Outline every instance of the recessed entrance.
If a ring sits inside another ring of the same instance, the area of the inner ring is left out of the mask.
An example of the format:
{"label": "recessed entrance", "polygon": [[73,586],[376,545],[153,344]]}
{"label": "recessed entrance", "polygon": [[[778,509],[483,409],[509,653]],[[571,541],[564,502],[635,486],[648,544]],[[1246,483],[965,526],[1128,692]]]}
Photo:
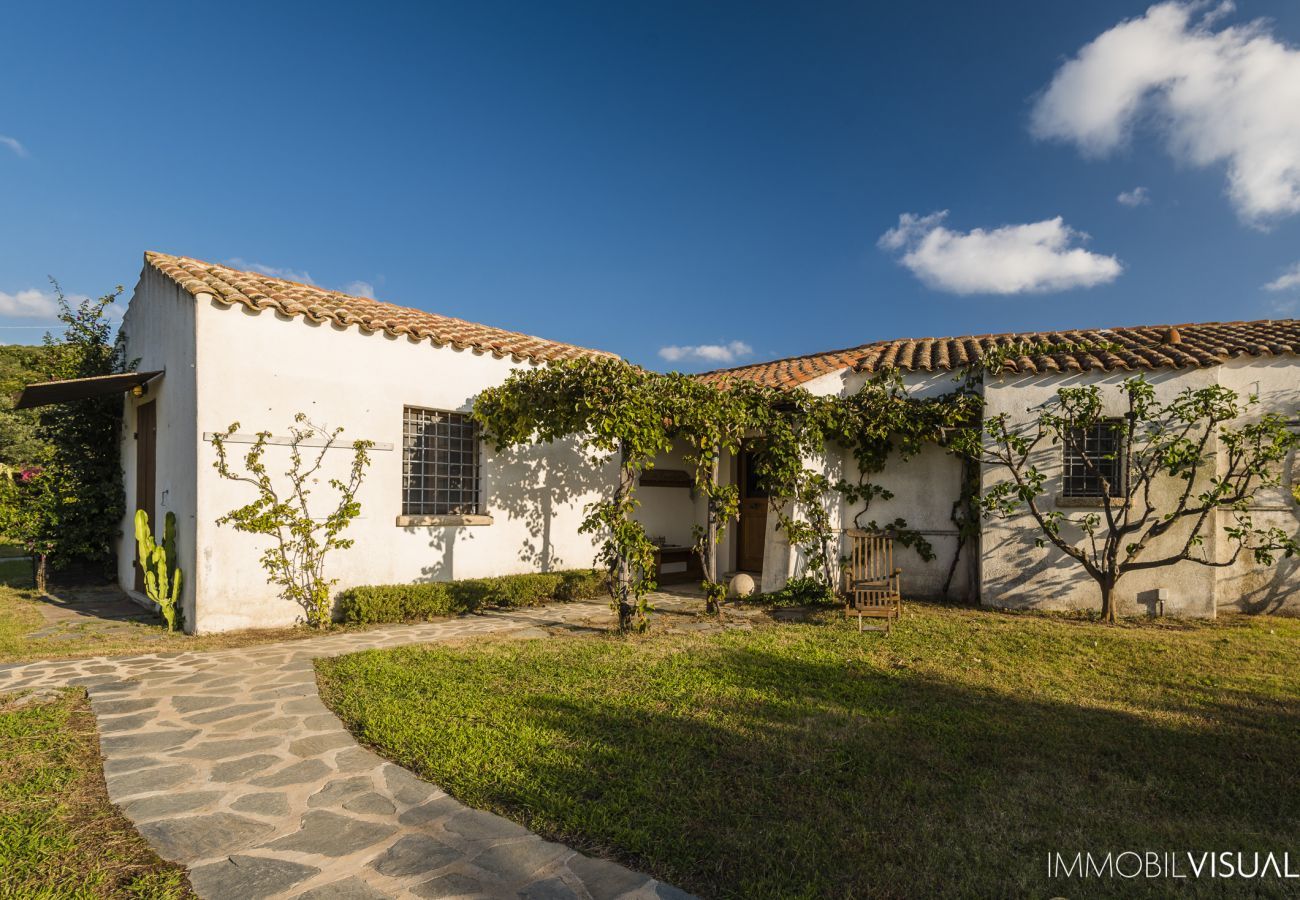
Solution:
{"label": "recessed entrance", "polygon": [[762,572],[768,510],[768,500],[766,492],[760,487],[754,464],[754,452],[743,449],[738,462],[738,481],[740,489],[740,505],[737,529],[736,570],[758,574]]}

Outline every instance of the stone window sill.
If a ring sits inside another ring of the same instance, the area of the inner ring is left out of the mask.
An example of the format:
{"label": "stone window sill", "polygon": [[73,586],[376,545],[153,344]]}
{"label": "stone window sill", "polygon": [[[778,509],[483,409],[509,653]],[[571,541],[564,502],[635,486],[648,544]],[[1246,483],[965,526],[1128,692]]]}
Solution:
{"label": "stone window sill", "polygon": [[[1067,496],[1059,493],[1055,499],[1055,507],[1060,508],[1085,508],[1102,509],[1105,505],[1103,498],[1098,496]],[[1121,508],[1128,505],[1128,501],[1124,498],[1111,498],[1111,508]]]}
{"label": "stone window sill", "polygon": [[400,515],[395,519],[398,527],[442,526],[484,526],[493,524],[493,517],[488,514],[470,514],[466,515]]}

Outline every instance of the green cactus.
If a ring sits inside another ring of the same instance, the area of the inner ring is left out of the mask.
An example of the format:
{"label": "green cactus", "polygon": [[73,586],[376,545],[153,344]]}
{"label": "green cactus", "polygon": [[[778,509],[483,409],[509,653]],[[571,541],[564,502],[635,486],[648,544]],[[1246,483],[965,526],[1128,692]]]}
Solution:
{"label": "green cactus", "polygon": [[174,513],[169,511],[165,517],[163,543],[158,545],[150,531],[148,515],[144,510],[138,510],[134,520],[139,560],[143,571],[146,596],[158,605],[170,631],[174,631],[181,626],[181,608],[179,602],[183,576],[179,567],[176,546],[176,522]]}

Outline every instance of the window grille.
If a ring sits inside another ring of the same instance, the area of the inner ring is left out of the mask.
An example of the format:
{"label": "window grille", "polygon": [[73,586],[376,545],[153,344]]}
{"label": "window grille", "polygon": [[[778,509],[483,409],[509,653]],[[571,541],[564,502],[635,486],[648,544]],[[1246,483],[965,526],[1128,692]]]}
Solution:
{"label": "window grille", "polygon": [[476,425],[469,415],[422,408],[405,407],[403,427],[403,486],[402,507],[403,515],[465,515],[479,513],[480,447]]}
{"label": "window grille", "polygon": [[1075,429],[1064,448],[1064,472],[1063,495],[1069,497],[1103,497],[1103,478],[1110,484],[1110,497],[1122,497],[1126,489],[1123,468],[1123,439],[1121,423],[1114,421],[1105,421]]}

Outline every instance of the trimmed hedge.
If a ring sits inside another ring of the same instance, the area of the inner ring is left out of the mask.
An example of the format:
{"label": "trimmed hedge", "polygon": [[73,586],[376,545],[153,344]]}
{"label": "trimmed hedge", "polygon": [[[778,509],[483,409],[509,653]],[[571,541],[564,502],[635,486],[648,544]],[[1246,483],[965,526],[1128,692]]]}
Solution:
{"label": "trimmed hedge", "polygon": [[369,624],[419,621],[471,612],[484,607],[507,608],[539,605],[551,601],[567,601],[591,599],[605,593],[605,576],[593,570],[566,570],[561,572],[522,574],[444,582],[431,582],[397,585],[360,586],[344,590],[339,596],[338,615],[344,623]]}

